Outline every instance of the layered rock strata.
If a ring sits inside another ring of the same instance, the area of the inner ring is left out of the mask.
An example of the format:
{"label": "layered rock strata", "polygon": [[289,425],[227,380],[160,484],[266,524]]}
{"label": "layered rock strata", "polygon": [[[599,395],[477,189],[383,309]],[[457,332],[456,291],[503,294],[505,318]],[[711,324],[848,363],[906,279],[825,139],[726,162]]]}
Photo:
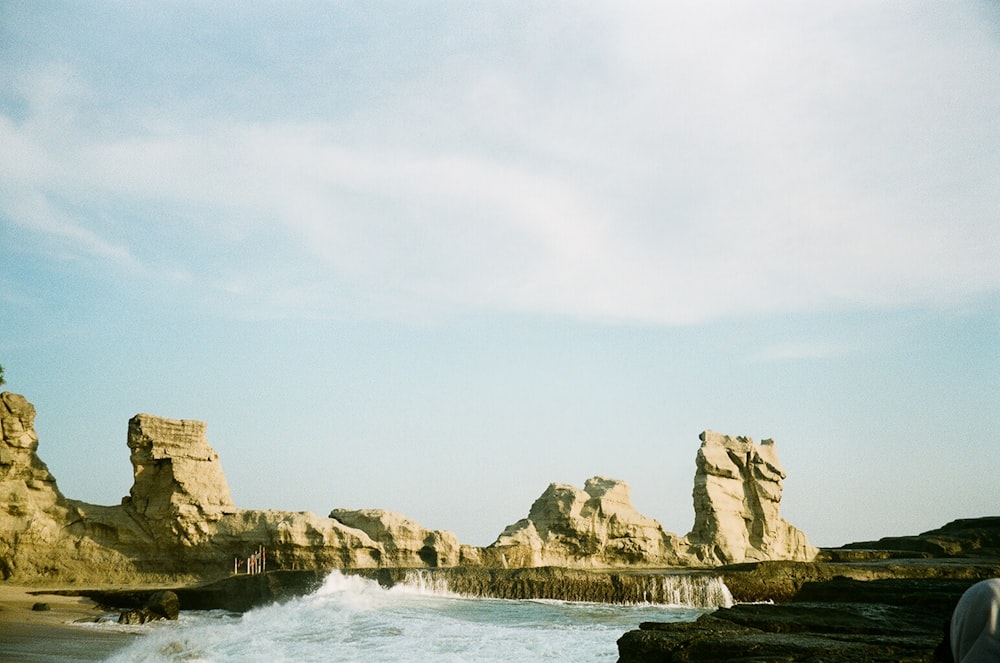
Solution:
{"label": "layered rock strata", "polygon": [[809,560],[816,556],[818,549],[809,545],[805,534],[779,516],[783,484],[786,474],[780,463],[773,440],[765,439],[758,446],[750,437],[733,437],[706,430],[700,436],[702,443],[697,454],[693,496],[695,512],[695,525],[688,535],[689,551],[703,563],[718,564],[775,559]]}
{"label": "layered rock strata", "polygon": [[770,440],[758,447],[750,440],[703,433],[695,480],[696,528],[684,538],[665,531],[657,521],[642,515],[632,506],[627,483],[595,476],[581,488],[553,483],[532,505],[528,517],[506,528],[493,545],[483,548],[461,545],[453,532],[427,529],[399,514],[377,509],[355,510],[335,509],[325,518],[312,513],[238,509],[233,502],[219,456],[206,440],[204,423],[138,414],[129,421],[127,442],[135,481],[120,505],[102,506],[65,498],[36,452],[35,409],[21,396],[4,391],[0,398],[3,439],[0,448],[0,495],[6,508],[0,512],[0,575],[28,580],[58,579],[62,582],[155,581],[183,576],[205,578],[233,572],[235,561],[265,546],[270,569],[318,569],[427,568],[464,566],[511,567],[565,566],[579,568],[697,566],[761,559],[809,559],[816,554],[802,533],[780,518],[778,507],[784,475]]}
{"label": "layered rock strata", "polygon": [[[826,579],[807,582],[784,603],[763,602],[739,604],[702,616],[696,622],[680,623],[647,622],[618,639],[619,663],[659,661],[758,663],[762,661],[838,661],[846,663],[890,663],[930,661],[943,640],[944,628],[961,594],[978,580],[994,577],[995,569],[938,564],[929,568],[899,569],[895,572],[914,577],[895,577],[890,570],[882,569],[883,578],[860,580],[841,576],[835,567],[825,574]],[[869,570],[847,567],[862,574]]]}
{"label": "layered rock strata", "polygon": [[38,438],[34,429],[35,409],[23,396],[4,391],[0,396],[0,428],[2,435],[0,446],[0,533],[0,575],[5,578],[11,575],[15,569],[23,569],[33,575],[44,575],[58,571],[56,560],[45,551],[57,545],[62,536],[62,527],[67,519],[68,508],[66,500],[57,487],[55,479],[37,455]]}

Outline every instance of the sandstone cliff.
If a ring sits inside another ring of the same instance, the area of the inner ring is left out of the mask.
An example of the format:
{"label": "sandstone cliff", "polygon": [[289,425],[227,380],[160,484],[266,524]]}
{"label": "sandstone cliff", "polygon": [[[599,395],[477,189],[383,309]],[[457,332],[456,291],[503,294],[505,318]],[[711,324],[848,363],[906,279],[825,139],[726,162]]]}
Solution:
{"label": "sandstone cliff", "polygon": [[802,533],[780,518],[778,507],[784,475],[770,440],[757,447],[751,440],[703,433],[695,480],[696,525],[688,537],[678,537],[633,509],[627,483],[600,477],[589,479],[583,489],[554,483],[532,504],[528,517],[506,528],[493,545],[483,548],[461,545],[453,532],[426,529],[402,515],[376,509],[356,510],[335,509],[325,518],[312,513],[239,509],[234,505],[218,455],[207,441],[205,423],[138,414],[129,421],[127,440],[134,479],[129,495],[115,506],[94,505],[64,497],[37,452],[38,439],[34,429],[35,408],[21,396],[6,392],[0,395],[0,421],[3,437],[0,453],[0,576],[27,581],[125,582],[214,577],[232,572],[234,560],[266,546],[269,568],[293,569],[454,567],[459,565],[524,567],[707,566],[736,561],[771,559],[809,559],[816,554]]}
{"label": "sandstone cliff", "polygon": [[697,455],[693,497],[696,516],[693,531],[683,538],[664,530],[660,523],[637,512],[631,504],[628,485],[620,481],[598,477],[587,480],[583,490],[565,484],[551,484],[532,506],[527,518],[507,527],[488,551],[512,566],[612,567],[627,564],[653,567],[676,566],[707,566],[761,560],[812,560],[819,550],[809,545],[805,535],[780,517],[779,508],[784,476],[773,441],[767,439],[758,447],[749,437],[734,438],[707,431],[701,434],[702,445]]}
{"label": "sandstone cliff", "polygon": [[805,535],[781,517],[779,511],[783,481],[786,475],[779,461],[773,440],[763,440],[759,446],[749,437],[733,437],[706,430],[700,436],[702,444],[697,454],[693,495],[695,514],[694,527],[687,537],[690,544],[689,552],[703,563],[716,564],[775,559],[809,560],[815,557],[819,550],[809,545]]}
{"label": "sandstone cliff", "polygon": [[[451,532],[430,531],[396,513],[380,512],[378,517],[324,518],[312,513],[238,509],[234,504],[216,451],[206,442],[204,422],[166,419],[142,413],[130,419],[127,439],[134,476],[133,486],[120,505],[100,506],[65,498],[36,452],[38,441],[34,428],[35,408],[19,395],[4,392],[0,397],[3,444],[0,448],[0,495],[7,507],[0,515],[0,575],[26,581],[50,579],[85,582],[155,581],[171,577],[210,577],[232,572],[234,560],[266,546],[271,568],[306,569],[401,567],[426,567],[459,563],[462,557],[457,539]],[[381,530],[370,526],[373,520],[386,524]]]}
{"label": "sandstone cliff", "polygon": [[47,467],[37,456],[38,438],[34,430],[35,408],[22,396],[5,391],[0,396],[0,425],[2,429],[2,443],[0,447],[0,501],[4,505],[0,516],[3,534],[0,538],[0,573],[5,579],[16,569],[25,568],[36,574],[44,574],[48,566],[54,562],[47,555],[36,559],[29,551],[51,547],[61,537],[61,524],[66,521],[67,505]]}
{"label": "sandstone cliff", "polygon": [[658,522],[637,512],[631,504],[629,485],[621,481],[595,476],[586,481],[583,490],[564,484],[551,484],[533,504],[527,517],[506,528],[490,548],[501,555],[501,560],[512,566],[609,567],[635,564],[665,566],[676,566],[687,562],[679,552],[681,547],[677,536],[664,531]]}

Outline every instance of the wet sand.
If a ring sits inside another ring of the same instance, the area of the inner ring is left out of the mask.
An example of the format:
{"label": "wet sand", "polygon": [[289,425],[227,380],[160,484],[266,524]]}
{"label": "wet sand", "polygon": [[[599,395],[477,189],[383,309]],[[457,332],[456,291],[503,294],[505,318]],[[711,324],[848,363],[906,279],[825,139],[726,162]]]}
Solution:
{"label": "wet sand", "polygon": [[[0,661],[7,663],[30,663],[102,661],[117,651],[133,642],[138,635],[110,624],[104,625],[92,623],[105,614],[89,599],[40,593],[45,589],[0,583]],[[36,611],[31,608],[37,603],[45,603],[51,608],[46,611]],[[91,623],[74,623],[80,621]]]}

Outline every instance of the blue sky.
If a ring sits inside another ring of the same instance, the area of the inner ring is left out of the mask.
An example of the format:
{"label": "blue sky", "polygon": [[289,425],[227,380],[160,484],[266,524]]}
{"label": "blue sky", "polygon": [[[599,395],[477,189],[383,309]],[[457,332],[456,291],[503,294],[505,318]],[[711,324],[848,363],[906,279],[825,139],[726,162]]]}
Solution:
{"label": "blue sky", "polygon": [[782,514],[821,545],[925,531],[955,518],[997,514],[1000,424],[1000,9],[985,1],[804,3],[768,2],[381,3],[7,2],[0,5],[0,354],[8,386],[37,404],[41,454],[69,497],[115,504],[131,487],[125,425],[136,412],[205,420],[239,506],[327,512],[334,507],[391,509],[482,546],[522,516],[550,481],[576,484],[598,474],[627,480],[637,508],[680,535],[692,525],[691,489],[700,430],[775,439],[787,472]]}

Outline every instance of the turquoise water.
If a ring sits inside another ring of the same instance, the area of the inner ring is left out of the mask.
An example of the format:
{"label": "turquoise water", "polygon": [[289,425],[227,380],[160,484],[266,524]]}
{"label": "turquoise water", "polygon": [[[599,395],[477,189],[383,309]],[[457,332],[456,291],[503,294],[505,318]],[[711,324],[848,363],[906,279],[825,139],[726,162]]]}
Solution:
{"label": "turquoise water", "polygon": [[631,606],[553,601],[520,601],[461,597],[419,586],[398,586],[387,590],[371,580],[333,573],[314,594],[282,604],[271,605],[239,615],[218,612],[184,613],[178,622],[155,624],[137,641],[108,660],[118,662],[161,662],[170,661],[230,663],[293,661],[341,661],[404,662],[409,661],[612,662],[617,659],[616,639],[643,621],[684,621],[696,619],[706,608],[644,604]]}

